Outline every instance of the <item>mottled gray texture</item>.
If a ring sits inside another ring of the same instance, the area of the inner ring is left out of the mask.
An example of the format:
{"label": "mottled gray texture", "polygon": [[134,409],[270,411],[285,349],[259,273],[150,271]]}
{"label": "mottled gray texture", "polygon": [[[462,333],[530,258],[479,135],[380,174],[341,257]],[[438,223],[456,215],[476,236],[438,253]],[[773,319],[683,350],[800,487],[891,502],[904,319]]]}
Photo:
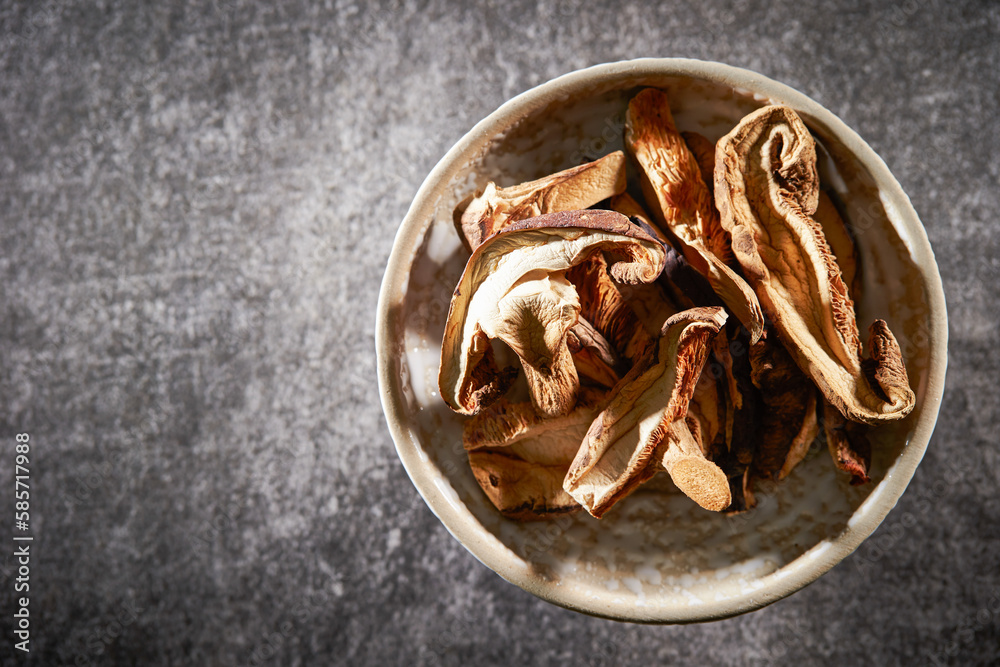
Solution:
{"label": "mottled gray texture", "polygon": [[[204,4],[4,2],[0,38],[0,280],[0,517],[12,517],[13,434],[32,434],[32,664],[576,664],[994,664],[1000,654],[1000,457],[997,450],[1000,325],[1000,131],[1000,5],[990,3],[908,0],[895,10],[871,1],[691,2],[587,8],[581,3],[484,2],[477,9],[434,1],[383,5],[220,0]],[[377,290],[396,228],[424,175],[461,134],[506,99],[556,75],[591,64],[646,55],[698,57],[755,69],[810,94],[858,130],[888,162],[924,220],[944,278],[951,319],[949,383],[937,432],[908,492],[871,541],[815,584],[764,610],[726,622],[686,627],[631,626],[593,619],[551,606],[504,582],[470,556],[423,506],[397,459],[379,407],[373,341]],[[26,662],[11,649],[13,550],[4,545],[0,561],[0,659],[4,665]],[[10,544],[12,518],[2,518],[0,544]]]}

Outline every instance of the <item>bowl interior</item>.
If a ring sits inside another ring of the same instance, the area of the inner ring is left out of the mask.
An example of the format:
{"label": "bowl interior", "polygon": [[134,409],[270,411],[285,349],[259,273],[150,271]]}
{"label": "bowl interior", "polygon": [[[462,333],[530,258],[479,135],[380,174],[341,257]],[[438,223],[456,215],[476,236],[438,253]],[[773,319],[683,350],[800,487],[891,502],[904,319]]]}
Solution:
{"label": "bowl interior", "polygon": [[[396,241],[404,244],[390,262],[380,308],[387,311],[378,343],[387,416],[403,461],[419,490],[435,512],[472,553],[504,577],[553,602],[593,614],[639,621],[689,621],[724,616],[761,606],[808,583],[856,547],[895,503],[927,444],[913,439],[930,402],[932,428],[941,389],[931,380],[934,322],[929,291],[941,288],[923,253],[926,239],[904,195],[887,187],[852,133],[847,135],[807,98],[776,84],[770,87],[740,81],[728,67],[725,75],[679,73],[676,64],[661,72],[624,69],[613,75],[578,79],[558,89],[503,108],[469,134],[463,151],[452,151],[425,184]],[[650,484],[623,501],[599,522],[583,512],[549,522],[519,523],[502,518],[479,488],[470,470],[461,437],[463,418],[450,412],[438,395],[437,380],[442,332],[452,292],[467,260],[451,220],[456,203],[491,180],[505,186],[536,178],[621,149],[625,107],[629,98],[646,85],[666,90],[679,129],[697,131],[715,142],[751,110],[776,101],[798,109],[820,144],[820,174],[853,231],[860,251],[864,285],[857,307],[862,336],[875,316],[885,318],[900,341],[918,404],[909,419],[873,432],[873,484],[855,488],[835,469],[822,443],[815,443],[805,461],[782,483],[758,487],[758,506],[751,512],[730,517],[702,510],[664,481]],[[906,478],[891,489],[884,481],[895,474]]]}

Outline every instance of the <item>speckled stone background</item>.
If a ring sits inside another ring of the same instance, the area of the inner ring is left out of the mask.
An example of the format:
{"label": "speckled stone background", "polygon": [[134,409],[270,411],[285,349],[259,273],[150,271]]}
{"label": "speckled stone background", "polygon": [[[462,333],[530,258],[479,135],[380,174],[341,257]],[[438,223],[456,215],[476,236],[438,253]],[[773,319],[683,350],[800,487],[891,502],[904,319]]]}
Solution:
{"label": "speckled stone background", "polygon": [[[1000,129],[1000,4],[909,0],[899,4],[821,0],[653,3],[592,7],[576,2],[378,3],[218,0],[205,3],[61,2],[3,2],[0,16],[0,665],[242,665],[997,664],[1000,654],[1000,393]],[[744,617],[695,627],[644,627],[597,620],[551,606],[501,580],[464,550],[426,509],[398,462],[379,407],[373,341],[377,290],[397,225],[427,171],[462,134],[504,100],[552,77],[591,64],[648,55],[712,59],[760,71],[815,97],[860,132],[888,162],[926,224],[944,279],[951,320],[948,386],[937,431],[909,490],[872,539],[822,579],[783,602]],[[13,651],[13,444],[20,431],[31,435],[31,654]]]}

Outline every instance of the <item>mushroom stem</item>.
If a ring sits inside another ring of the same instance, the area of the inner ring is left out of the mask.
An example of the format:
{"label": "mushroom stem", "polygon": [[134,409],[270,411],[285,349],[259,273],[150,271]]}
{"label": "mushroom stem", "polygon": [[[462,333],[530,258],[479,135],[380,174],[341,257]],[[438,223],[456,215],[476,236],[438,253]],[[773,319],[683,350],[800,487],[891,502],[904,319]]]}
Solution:
{"label": "mushroom stem", "polygon": [[732,498],[728,479],[720,467],[707,458],[684,420],[680,420],[671,424],[666,436],[657,450],[658,465],[670,476],[676,486],[686,495],[703,508],[712,511],[721,511],[731,504]]}

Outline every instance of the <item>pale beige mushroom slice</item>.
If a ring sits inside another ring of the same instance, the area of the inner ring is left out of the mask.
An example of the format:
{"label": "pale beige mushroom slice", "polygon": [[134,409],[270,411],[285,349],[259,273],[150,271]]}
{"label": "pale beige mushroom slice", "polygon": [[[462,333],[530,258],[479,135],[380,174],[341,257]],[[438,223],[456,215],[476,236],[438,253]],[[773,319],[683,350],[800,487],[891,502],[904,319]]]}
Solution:
{"label": "pale beige mushroom slice", "polygon": [[898,343],[883,320],[876,320],[870,328],[869,345],[872,361],[864,361],[852,302],[840,270],[819,223],[814,218],[819,196],[815,141],[797,113],[785,106],[768,106],[750,114],[717,144],[715,196],[724,227],[731,233],[734,253],[789,353],[835,407],[850,420],[872,424],[901,419],[911,412],[916,398],[909,385]]}
{"label": "pale beige mushroom slice", "polygon": [[465,422],[463,440],[475,478],[494,506],[507,517],[523,521],[549,518],[577,510],[581,507],[562,487],[562,481],[597,411],[602,392],[584,389],[581,394],[579,404],[570,414],[553,418],[540,415],[529,402],[511,403],[504,398]]}
{"label": "pale beige mushroom slice", "polygon": [[757,298],[750,286],[724,261],[729,252],[729,237],[719,222],[718,213],[713,206],[712,197],[700,173],[699,167],[675,125],[666,95],[660,90],[650,88],[642,91],[629,102],[626,119],[625,142],[641,167],[641,182],[646,199],[658,224],[675,238],[687,261],[708,280],[716,294],[750,332],[752,341],[756,343],[763,331],[764,319]]}
{"label": "pale beige mushroom slice", "polygon": [[[480,245],[472,254],[453,295],[443,336],[439,384],[443,401],[460,414],[475,414],[502,395],[501,388],[510,371],[496,369],[490,340],[502,337],[521,354],[535,406],[548,415],[568,412],[573,402],[569,397],[578,389],[578,380],[567,345],[564,326],[574,308],[569,286],[561,274],[597,252],[607,257],[609,274],[619,282],[652,282],[663,268],[663,245],[616,212],[587,210],[548,214],[512,224]],[[530,322],[532,317],[544,316],[544,321]]]}
{"label": "pale beige mushroom slice", "polygon": [[666,440],[657,458],[677,485],[697,502],[711,509],[723,509],[729,502],[728,482],[721,470],[706,458],[684,424],[689,402],[706,359],[711,341],[725,322],[727,313],[721,308],[700,308],[681,312],[665,323],[662,335],[613,390],[607,407],[594,420],[564,481],[564,488],[592,515],[599,518],[616,502],[630,493],[655,470],[654,455],[662,441]]}
{"label": "pale beige mushroom slice", "polygon": [[552,174],[543,178],[513,186],[502,188],[491,182],[467,204],[458,221],[458,231],[469,249],[474,249],[487,238],[513,222],[548,213],[585,209],[626,189],[626,160],[623,151],[616,151],[595,161]]}

